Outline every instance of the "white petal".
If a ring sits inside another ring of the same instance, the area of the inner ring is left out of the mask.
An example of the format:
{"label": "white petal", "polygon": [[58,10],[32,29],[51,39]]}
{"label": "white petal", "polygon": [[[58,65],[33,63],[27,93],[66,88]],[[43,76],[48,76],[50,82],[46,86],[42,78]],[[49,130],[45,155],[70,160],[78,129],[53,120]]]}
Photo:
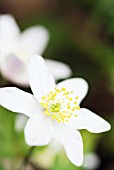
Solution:
{"label": "white petal", "polygon": [[47,68],[43,58],[41,56],[35,55],[31,58],[30,62],[29,67],[30,85],[35,96],[37,100],[40,100],[42,96],[43,96],[49,93],[50,90],[54,89],[55,85],[55,84],[54,80],[52,76],[49,72]]}
{"label": "white petal", "polygon": [[47,45],[49,38],[49,34],[47,30],[47,29],[42,26],[34,26],[36,27],[32,27],[27,29],[22,33],[21,42],[21,46],[26,49],[29,53],[30,55],[34,55],[32,54],[37,53],[41,55],[44,51]]}
{"label": "white petal", "polygon": [[62,150],[64,149],[62,144],[56,140],[54,139],[53,139],[48,146],[48,148],[49,148],[53,151],[54,155],[57,155],[60,151],[64,151]]}
{"label": "white petal", "polygon": [[0,46],[1,50],[6,50],[7,47],[11,45],[11,42],[14,42],[18,38],[20,31],[17,24],[16,23],[14,17],[12,15],[8,15],[8,14],[6,15],[0,15],[0,36],[1,34],[0,39]]}
{"label": "white petal", "polygon": [[25,115],[21,114],[17,114],[15,120],[15,128],[17,132],[22,131],[23,130],[26,123],[28,119],[29,118]]}
{"label": "white petal", "polygon": [[77,114],[78,116],[74,118],[73,116],[70,120],[69,118],[69,122],[65,124],[72,128],[77,129],[85,129],[91,132],[95,133],[99,133],[104,132],[110,130],[111,127],[109,123],[99,116],[87,109],[84,108],[80,109],[78,112],[77,110]]}
{"label": "white petal", "polygon": [[57,140],[62,143],[65,149],[67,155],[69,159],[74,165],[79,166],[83,163],[83,144],[81,136],[79,132],[75,130],[74,130],[62,125],[55,125],[55,136],[56,140]]}
{"label": "white petal", "polygon": [[25,132],[25,140],[28,145],[33,146],[41,146],[46,145],[50,142],[52,135],[53,128],[52,125],[52,121],[46,117],[44,116],[43,118],[39,118],[39,116],[37,115],[33,116],[28,120],[28,121],[25,127],[24,134]]}
{"label": "white petal", "polygon": [[57,88],[65,87],[67,90],[68,91],[72,91],[73,89],[73,94],[71,95],[75,96],[73,97],[78,96],[78,101],[77,101],[79,105],[82,100],[83,100],[87,93],[88,89],[88,85],[86,81],[84,79],[80,78],[71,78],[73,79],[69,79],[61,82],[57,84]]}
{"label": "white petal", "polygon": [[9,55],[3,58],[2,57],[1,64],[1,70],[2,74],[4,77],[12,82],[17,84],[21,86],[29,86],[28,74],[27,63],[23,62],[14,54],[13,53]]}
{"label": "white petal", "polygon": [[30,94],[18,89],[18,88],[11,87],[7,87],[5,88],[1,88],[0,91],[0,105],[14,112],[22,113],[28,116],[29,117],[33,115],[34,114],[39,114],[37,115],[42,116],[42,110],[41,106],[37,103],[33,95]]}
{"label": "white petal", "polygon": [[66,64],[62,62],[49,59],[45,59],[47,65],[51,73],[55,79],[55,80],[68,78],[69,77],[72,75],[72,72],[69,66]]}

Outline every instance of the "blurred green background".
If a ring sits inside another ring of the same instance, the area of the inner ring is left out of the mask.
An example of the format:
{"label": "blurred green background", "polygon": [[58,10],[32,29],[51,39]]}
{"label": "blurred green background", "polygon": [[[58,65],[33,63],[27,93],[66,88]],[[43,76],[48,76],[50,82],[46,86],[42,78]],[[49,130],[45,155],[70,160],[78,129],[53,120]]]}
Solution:
{"label": "blurred green background", "polygon": [[[0,0],[0,13],[3,14],[8,13],[13,14],[22,30],[30,26],[37,25],[44,25],[49,30],[51,37],[47,49],[42,57],[56,59],[62,61],[70,65],[73,71],[73,77],[84,77],[88,82],[90,87],[88,95],[81,105],[90,109],[97,113],[111,123],[112,127],[111,131],[101,134],[92,134],[85,131],[81,131],[84,141],[84,154],[94,152],[98,155],[100,161],[100,165],[94,169],[103,170],[114,170],[114,94],[114,1],[112,0],[62,0],[44,0],[46,1],[38,0]],[[0,107],[0,170],[16,170],[29,149],[29,147],[25,144],[24,139],[23,132],[15,132],[14,125],[16,115]],[[69,162],[63,151],[57,154],[51,156],[48,147],[36,147],[31,157],[31,158],[39,170],[41,169],[60,170],[84,170],[87,168],[81,167],[76,167]],[[1,87],[7,84],[11,86],[13,85],[0,77],[0,85]],[[35,168],[31,164],[25,168],[28,170],[34,170]],[[47,150],[47,154],[50,159],[44,159],[46,150]],[[37,155],[44,155],[41,158]],[[23,89],[27,91],[30,89]]]}

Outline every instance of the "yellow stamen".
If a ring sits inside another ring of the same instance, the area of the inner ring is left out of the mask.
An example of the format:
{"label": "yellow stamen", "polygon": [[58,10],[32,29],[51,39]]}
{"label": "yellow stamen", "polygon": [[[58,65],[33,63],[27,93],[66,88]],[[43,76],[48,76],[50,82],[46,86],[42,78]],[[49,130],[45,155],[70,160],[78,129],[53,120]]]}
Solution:
{"label": "yellow stamen", "polygon": [[41,106],[43,106],[45,110],[44,113],[45,115],[51,117],[55,122],[55,119],[58,123],[62,123],[70,121],[69,120],[72,116],[76,117],[78,115],[74,113],[76,109],[77,110],[80,110],[80,106],[77,105],[78,96],[74,97],[72,97],[73,90],[71,91],[67,91],[67,89],[63,87],[59,89],[57,88],[56,88],[52,91],[50,91],[47,95],[42,97]]}

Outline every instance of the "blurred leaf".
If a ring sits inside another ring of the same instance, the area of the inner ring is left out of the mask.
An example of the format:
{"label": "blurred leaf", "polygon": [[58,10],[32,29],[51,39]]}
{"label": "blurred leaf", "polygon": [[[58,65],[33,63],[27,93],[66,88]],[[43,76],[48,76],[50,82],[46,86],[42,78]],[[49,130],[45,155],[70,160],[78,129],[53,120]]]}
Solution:
{"label": "blurred leaf", "polygon": [[26,146],[24,141],[23,134],[21,133],[16,133],[14,127],[15,114],[7,110],[2,107],[0,107],[0,122],[1,120],[0,127],[0,158],[7,157],[15,157],[15,156],[19,157],[21,154],[21,156],[25,155],[25,151],[26,151],[28,147]]}
{"label": "blurred leaf", "polygon": [[58,156],[56,158],[52,168],[49,170],[59,170],[57,169],[66,170],[83,170],[83,168],[82,167],[78,167],[72,164],[68,159],[65,153],[62,153],[58,154]]}

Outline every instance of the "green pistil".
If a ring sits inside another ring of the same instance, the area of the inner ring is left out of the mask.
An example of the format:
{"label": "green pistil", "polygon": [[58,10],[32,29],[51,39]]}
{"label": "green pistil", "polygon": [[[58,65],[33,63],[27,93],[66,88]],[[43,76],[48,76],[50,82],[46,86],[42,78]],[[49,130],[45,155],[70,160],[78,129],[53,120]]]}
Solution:
{"label": "green pistil", "polygon": [[59,103],[55,103],[57,104],[52,104],[50,108],[51,112],[59,112],[61,108],[61,104]]}

